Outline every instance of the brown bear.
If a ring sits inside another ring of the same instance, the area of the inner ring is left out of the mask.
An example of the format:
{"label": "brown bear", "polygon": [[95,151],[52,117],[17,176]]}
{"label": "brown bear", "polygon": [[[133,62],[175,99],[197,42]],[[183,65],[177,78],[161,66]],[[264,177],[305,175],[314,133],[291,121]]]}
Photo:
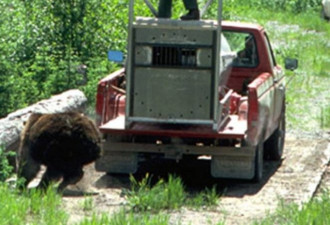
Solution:
{"label": "brown bear", "polygon": [[92,162],[99,158],[101,153],[101,140],[99,132],[94,123],[87,117],[77,112],[67,112],[65,113],[45,114],[33,113],[29,118],[22,133],[20,147],[17,156],[17,170],[18,178],[23,178],[22,187],[26,188],[30,181],[34,179],[38,173],[42,165],[46,165],[46,170],[38,186],[41,188],[47,188],[52,181],[57,181],[63,178],[57,190],[61,193],[67,185],[77,183],[83,176],[83,166]]}

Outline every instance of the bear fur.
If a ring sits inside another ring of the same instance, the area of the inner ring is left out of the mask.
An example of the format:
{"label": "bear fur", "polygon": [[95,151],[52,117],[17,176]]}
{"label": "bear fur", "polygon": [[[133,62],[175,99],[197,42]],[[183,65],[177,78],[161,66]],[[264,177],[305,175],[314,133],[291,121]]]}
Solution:
{"label": "bear fur", "polygon": [[22,184],[24,188],[36,177],[42,165],[46,165],[46,170],[38,186],[41,188],[47,188],[51,182],[59,181],[62,177],[62,181],[58,187],[58,191],[62,192],[67,185],[77,183],[83,176],[83,166],[92,162],[99,158],[101,153],[101,140],[99,132],[94,123],[87,117],[77,112],[68,112],[64,113],[46,114],[33,113],[29,118],[21,135],[21,141],[17,156],[17,170],[18,178],[24,178]]}

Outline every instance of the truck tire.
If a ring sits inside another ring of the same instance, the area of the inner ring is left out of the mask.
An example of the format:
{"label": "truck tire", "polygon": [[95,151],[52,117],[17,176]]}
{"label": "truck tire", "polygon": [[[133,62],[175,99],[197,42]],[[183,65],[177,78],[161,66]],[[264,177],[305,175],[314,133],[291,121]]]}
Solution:
{"label": "truck tire", "polygon": [[263,176],[263,144],[261,143],[259,143],[256,148],[255,161],[255,171],[254,175],[253,182],[257,182],[256,183],[261,181]]}
{"label": "truck tire", "polygon": [[277,161],[281,159],[282,157],[284,145],[285,135],[285,109],[283,109],[279,123],[279,125],[278,127],[268,139],[265,143],[264,147],[266,152],[265,157],[270,160],[275,160]]}

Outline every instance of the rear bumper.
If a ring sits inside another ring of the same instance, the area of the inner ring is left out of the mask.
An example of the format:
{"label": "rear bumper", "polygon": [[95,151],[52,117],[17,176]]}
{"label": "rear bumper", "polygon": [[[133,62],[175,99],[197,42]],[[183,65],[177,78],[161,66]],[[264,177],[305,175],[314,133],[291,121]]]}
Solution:
{"label": "rear bumper", "polygon": [[254,175],[255,155],[256,154],[255,147],[235,147],[213,146],[202,146],[179,144],[156,144],[136,143],[114,142],[108,141],[104,143],[104,154],[96,163],[96,169],[100,171],[120,173],[133,173],[137,171],[139,154],[137,153],[149,154],[158,154],[168,159],[172,159],[178,161],[185,155],[207,156],[211,156],[210,164],[210,168],[212,176],[218,178],[252,179]]}

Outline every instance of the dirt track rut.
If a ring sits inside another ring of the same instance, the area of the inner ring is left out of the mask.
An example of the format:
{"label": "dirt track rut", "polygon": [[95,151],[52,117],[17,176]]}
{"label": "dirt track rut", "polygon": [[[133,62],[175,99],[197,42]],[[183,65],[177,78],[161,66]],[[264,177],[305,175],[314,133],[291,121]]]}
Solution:
{"label": "dirt track rut", "polygon": [[[293,202],[300,204],[307,201],[313,196],[321,184],[323,188],[329,184],[329,174],[330,149],[329,138],[299,138],[293,135],[287,135],[283,160],[280,162],[266,161],[264,165],[264,179],[258,184],[252,183],[248,181],[234,180],[214,179],[204,175],[209,172],[207,166],[201,164],[199,168],[194,167],[182,169],[183,168],[174,168],[174,172],[180,175],[185,183],[189,191],[196,191],[210,185],[217,184],[219,192],[223,194],[218,207],[211,210],[202,209],[198,211],[186,209],[171,213],[171,223],[176,224],[179,220],[181,224],[189,224],[193,225],[208,224],[216,224],[220,221],[225,220],[225,224],[233,225],[240,224],[251,224],[252,221],[264,217],[268,213],[274,212],[281,200],[288,202]],[[94,212],[103,212],[111,214],[116,211],[125,203],[125,199],[120,195],[123,188],[129,188],[129,183],[127,177],[114,177],[95,172],[92,167],[88,167],[84,179],[65,193],[69,196],[64,197],[64,205],[70,213],[70,223],[77,222],[85,216],[89,216],[92,212],[83,212],[82,207],[83,197],[71,196],[80,192],[76,190],[94,191],[99,193],[92,197],[94,204]],[[323,177],[324,182],[320,184]],[[147,169],[152,171],[152,167]]]}

